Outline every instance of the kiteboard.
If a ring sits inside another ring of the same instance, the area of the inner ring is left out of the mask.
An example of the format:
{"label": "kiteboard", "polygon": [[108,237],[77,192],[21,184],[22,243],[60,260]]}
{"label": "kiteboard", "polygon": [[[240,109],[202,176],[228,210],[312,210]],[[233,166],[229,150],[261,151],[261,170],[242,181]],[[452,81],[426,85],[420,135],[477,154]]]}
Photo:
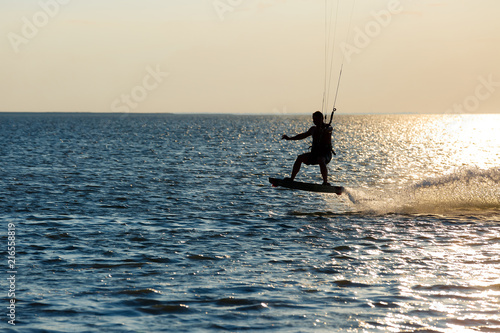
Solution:
{"label": "kiteboard", "polygon": [[293,181],[289,179],[285,179],[269,178],[270,183],[275,187],[281,186],[286,188],[300,190],[316,192],[329,193],[334,193],[338,195],[342,194],[344,192],[344,188],[340,186],[323,185],[301,182]]}

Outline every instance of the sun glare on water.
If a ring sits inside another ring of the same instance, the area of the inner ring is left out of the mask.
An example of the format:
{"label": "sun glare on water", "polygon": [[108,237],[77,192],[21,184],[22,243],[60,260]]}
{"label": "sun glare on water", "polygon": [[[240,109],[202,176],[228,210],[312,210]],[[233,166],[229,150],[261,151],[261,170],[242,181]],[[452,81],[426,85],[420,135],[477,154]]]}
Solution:
{"label": "sun glare on water", "polygon": [[[389,116],[376,127],[370,129],[370,133],[356,145],[364,147],[355,157],[361,167],[366,168],[373,166],[377,169],[378,178],[365,186],[348,189],[346,193],[355,205],[354,211],[368,211],[382,214],[394,212],[428,214],[476,212],[490,210],[498,212],[500,205],[500,136],[497,132],[500,127],[500,114],[478,115],[430,115],[403,117]],[[363,161],[364,156],[369,153],[373,155]],[[369,144],[375,148],[368,150]],[[381,145],[374,144],[375,140]]]}
{"label": "sun glare on water", "polygon": [[482,168],[500,167],[500,136],[498,132],[500,128],[500,115],[496,114],[494,115],[462,115],[455,117],[455,125],[451,124],[447,132],[449,139],[449,144],[456,150],[455,158],[464,165],[473,165]]}

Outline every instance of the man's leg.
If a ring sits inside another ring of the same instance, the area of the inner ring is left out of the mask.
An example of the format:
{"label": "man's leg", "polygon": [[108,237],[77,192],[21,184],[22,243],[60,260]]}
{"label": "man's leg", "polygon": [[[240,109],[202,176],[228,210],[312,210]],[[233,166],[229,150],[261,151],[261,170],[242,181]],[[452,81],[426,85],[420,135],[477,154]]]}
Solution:
{"label": "man's leg", "polygon": [[306,159],[307,158],[303,155],[299,155],[296,160],[294,164],[292,169],[292,173],[290,179],[293,180],[294,180],[300,169],[303,162],[304,163]]}
{"label": "man's leg", "polygon": [[320,158],[319,160],[319,164],[321,173],[323,180],[323,185],[327,185],[328,183],[328,170],[327,165],[324,158]]}

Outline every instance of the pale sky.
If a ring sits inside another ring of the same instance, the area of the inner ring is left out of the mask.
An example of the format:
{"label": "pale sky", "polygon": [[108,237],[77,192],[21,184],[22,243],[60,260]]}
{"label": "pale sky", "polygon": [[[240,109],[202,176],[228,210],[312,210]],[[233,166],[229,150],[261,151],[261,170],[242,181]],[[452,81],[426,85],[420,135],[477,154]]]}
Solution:
{"label": "pale sky", "polygon": [[[130,112],[294,114],[321,110],[324,90],[326,40],[334,45],[334,53],[326,59],[333,59],[332,82],[328,90],[329,102],[328,109],[332,107],[341,64],[343,69],[336,105],[339,113],[487,113],[500,111],[500,0],[355,0],[353,9],[353,0],[329,0],[325,10],[325,0],[1,0],[0,5],[1,111]],[[333,13],[332,25],[338,20],[330,38],[325,37],[325,13]]]}

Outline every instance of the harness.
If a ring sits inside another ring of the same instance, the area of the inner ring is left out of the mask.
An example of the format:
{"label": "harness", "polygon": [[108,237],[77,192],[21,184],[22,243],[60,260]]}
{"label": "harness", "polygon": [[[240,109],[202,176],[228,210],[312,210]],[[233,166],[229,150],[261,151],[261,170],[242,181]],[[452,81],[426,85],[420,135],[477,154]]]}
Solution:
{"label": "harness", "polygon": [[317,135],[313,135],[313,140],[311,148],[311,152],[315,155],[323,155],[327,154],[331,152],[333,155],[337,155],[334,151],[331,143],[323,143],[322,141],[326,131],[330,125],[331,124],[327,124],[323,123],[320,127],[316,126],[316,131],[318,131]]}

